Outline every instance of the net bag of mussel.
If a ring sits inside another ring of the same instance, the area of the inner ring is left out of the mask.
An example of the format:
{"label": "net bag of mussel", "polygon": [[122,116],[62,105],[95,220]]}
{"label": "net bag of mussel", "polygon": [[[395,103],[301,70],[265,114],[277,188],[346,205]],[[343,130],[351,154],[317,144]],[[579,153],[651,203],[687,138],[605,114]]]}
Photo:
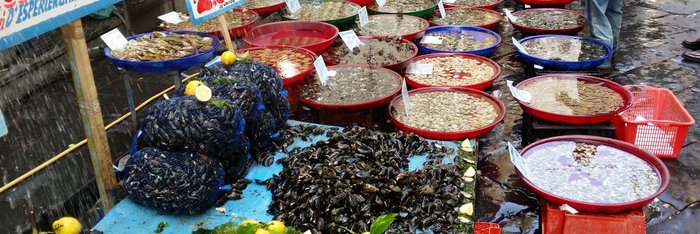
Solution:
{"label": "net bag of mussel", "polygon": [[200,102],[189,96],[180,96],[160,101],[149,108],[142,123],[142,132],[141,137],[146,145],[170,151],[177,151],[198,153],[224,160],[235,159],[236,155],[247,154],[247,138],[244,134],[245,126],[245,121],[242,111],[235,105],[226,99],[214,96],[208,103]]}
{"label": "net bag of mussel", "polygon": [[246,80],[255,83],[261,95],[266,108],[274,116],[275,130],[280,131],[285,125],[289,115],[289,104],[286,98],[281,79],[277,72],[271,67],[265,64],[254,62],[237,62],[229,66],[225,66],[220,63],[202,69],[200,75],[204,80],[213,79],[221,77],[233,77],[240,80]]}
{"label": "net bag of mussel", "polygon": [[136,202],[145,206],[157,209],[162,212],[173,214],[194,214],[199,213],[211,207],[215,202],[220,191],[220,187],[223,183],[224,171],[222,164],[218,161],[203,155],[195,153],[177,152],[170,152],[151,147],[146,147],[136,152],[128,161],[124,170],[124,188],[129,198]]}

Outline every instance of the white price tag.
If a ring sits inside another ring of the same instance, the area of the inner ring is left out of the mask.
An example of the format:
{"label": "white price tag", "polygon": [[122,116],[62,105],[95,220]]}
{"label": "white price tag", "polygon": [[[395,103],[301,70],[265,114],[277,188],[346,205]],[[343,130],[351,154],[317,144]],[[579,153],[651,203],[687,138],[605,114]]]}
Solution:
{"label": "white price tag", "polygon": [[313,63],[317,74],[321,83],[321,84],[325,86],[329,78],[328,70],[322,57],[323,56],[319,56]]}
{"label": "white price tag", "polygon": [[523,158],[515,148],[510,142],[507,143],[508,147],[508,151],[510,156],[510,159],[514,166],[527,178],[529,173],[529,169]]}
{"label": "white price tag", "polygon": [[410,102],[405,77],[402,82],[402,91],[401,89],[402,95],[402,100],[404,107],[405,115],[408,116],[409,116],[410,106]]}
{"label": "white price tag", "polygon": [[127,45],[127,40],[119,30],[120,29],[116,28],[112,30],[100,36],[100,37],[107,45],[110,49],[115,50],[119,50],[123,48]]}
{"label": "white price tag", "polygon": [[533,66],[535,69],[542,70],[545,68],[539,65],[535,64]]}
{"label": "white price tag", "polygon": [[432,64],[412,63],[407,67],[407,68],[406,72],[409,73],[416,74],[420,74],[429,75],[433,74],[433,66]]}
{"label": "white price tag", "polygon": [[420,42],[420,43],[425,44],[442,44],[443,38],[438,36],[423,36]]}
{"label": "white price tag", "polygon": [[366,7],[364,5],[359,11],[358,9],[358,14],[360,25],[360,27],[365,27],[368,23],[368,12]]}
{"label": "white price tag", "polygon": [[524,8],[527,9],[533,8],[532,7],[532,6],[527,4],[524,4]]}
{"label": "white price tag", "polygon": [[297,0],[285,0],[285,2],[290,13],[294,14],[298,12],[299,11],[301,7],[299,1]]}
{"label": "white price tag", "polygon": [[515,47],[522,52],[526,54],[528,54],[524,46],[518,42],[518,40],[513,37],[512,36],[512,41]]}
{"label": "white price tag", "polygon": [[159,19],[165,22],[173,24],[178,24],[182,22],[183,20],[178,12],[172,11],[171,12],[158,16],[158,20]]}
{"label": "white price tag", "polygon": [[445,0],[442,2],[446,3],[451,4],[456,2],[456,0]]}
{"label": "white price tag", "polygon": [[364,45],[359,38],[355,33],[353,30],[349,30],[345,31],[339,32],[339,35],[349,50],[353,51],[353,48],[358,47],[362,45]]}
{"label": "white price tag", "polygon": [[504,9],[504,12],[506,15],[510,20],[510,21],[515,22],[517,21],[517,17],[512,14],[508,9]]}
{"label": "white price tag", "polygon": [[507,86],[514,97],[521,101],[529,103],[531,101],[532,97],[530,93],[526,91],[515,88],[512,84],[513,84],[513,82],[509,80],[507,80]]}
{"label": "white price tag", "polygon": [[441,0],[438,2],[438,6],[441,17],[443,18],[447,17],[447,14],[442,0]]}
{"label": "white price tag", "polygon": [[2,112],[0,109],[0,137],[4,136],[8,133],[8,129]]}
{"label": "white price tag", "polygon": [[382,6],[386,5],[386,0],[376,0],[376,2],[379,7],[384,7]]}

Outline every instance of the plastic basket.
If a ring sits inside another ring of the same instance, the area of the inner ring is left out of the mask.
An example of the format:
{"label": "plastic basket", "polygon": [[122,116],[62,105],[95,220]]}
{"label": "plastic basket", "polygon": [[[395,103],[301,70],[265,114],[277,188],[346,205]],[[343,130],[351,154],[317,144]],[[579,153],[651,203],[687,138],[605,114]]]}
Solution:
{"label": "plastic basket", "polygon": [[[481,90],[491,87],[495,80],[500,76],[501,72],[501,68],[499,64],[490,59],[480,56],[471,54],[457,53],[434,53],[432,54],[427,54],[415,57],[408,62],[407,66],[413,63],[418,63],[422,60],[432,58],[460,57],[467,59],[475,60],[488,65],[494,69],[494,73],[488,80],[478,83],[468,85],[458,86],[453,86],[451,87],[469,88]],[[407,74],[406,69],[404,69],[403,72],[407,85],[413,88],[436,87],[441,85],[435,85],[422,83],[416,80],[411,79]],[[460,79],[466,75],[460,74],[458,79]]]}
{"label": "plastic basket", "polygon": [[249,10],[253,11],[262,16],[262,15],[266,15],[271,13],[276,12],[282,9],[286,6],[286,2],[284,1],[282,1],[282,2],[269,5],[255,8],[249,8]]}
{"label": "plastic basket", "polygon": [[[288,9],[285,8],[280,11],[280,16],[285,20],[305,20],[328,23],[340,27],[353,22],[356,18],[358,14],[356,13],[352,15],[334,19],[324,20],[318,20],[300,19],[292,17],[289,13]],[[360,6],[352,2],[339,0],[324,0],[324,2],[339,2],[343,3],[346,8],[354,8],[359,10]],[[306,0],[301,0],[301,4],[314,4],[317,2]],[[358,12],[355,9],[354,12]],[[323,9],[318,9],[321,11]]]}
{"label": "plastic basket", "polygon": [[[494,15],[497,17],[495,20],[479,25],[467,25],[463,23],[459,23],[460,25],[473,26],[489,29],[494,27],[498,25],[503,18],[503,15],[493,10],[489,9],[469,7],[454,7],[445,9],[448,15],[453,11],[480,11],[486,14]],[[437,10],[431,14],[426,17],[430,22],[430,26],[441,26],[445,24],[439,24],[434,22],[433,19],[441,17],[439,10]]]}
{"label": "plastic basket", "polygon": [[295,20],[296,21],[286,21],[270,23],[257,26],[250,31],[243,37],[243,41],[252,47],[263,47],[273,45],[282,45],[300,47],[319,53],[331,46],[339,32],[338,28],[330,24],[320,22]]}
{"label": "plastic basket", "polygon": [[606,50],[606,55],[603,57],[598,59],[585,61],[563,61],[546,59],[532,56],[516,48],[517,52],[523,60],[529,63],[536,64],[548,68],[557,70],[574,71],[591,69],[596,67],[612,56],[612,49],[607,45],[600,41],[595,39],[564,35],[540,35],[529,37],[519,40],[520,45],[528,41],[543,38],[559,38],[574,39],[591,42],[601,46]]}
{"label": "plastic basket", "polygon": [[474,233],[477,234],[500,234],[500,228],[499,224],[495,223],[480,222],[476,222],[475,224],[474,222]]}
{"label": "plastic basket", "polygon": [[617,115],[612,121],[615,126],[618,139],[634,144],[638,147],[647,151],[661,158],[677,158],[680,152],[686,137],[689,127],[695,123],[695,121],[671,90],[642,85],[630,85],[625,87],[631,91],[635,99],[634,103],[628,110]]}
{"label": "plastic basket", "polygon": [[[407,58],[396,62],[391,64],[380,66],[386,68],[396,71],[400,71],[405,68],[408,63],[412,59],[417,55],[419,51],[416,45],[410,41],[404,39],[400,39],[396,44],[397,46],[403,44],[408,45],[411,49],[413,51],[411,56]],[[337,63],[342,58],[334,54],[327,53],[322,57],[327,65],[339,65],[345,63]],[[382,39],[374,36],[359,36],[360,40],[364,43],[369,45],[369,41],[375,40],[380,40]],[[332,52],[336,47],[332,47],[326,52]],[[347,47],[343,44],[336,44],[342,47]]]}
{"label": "plastic basket", "polygon": [[468,53],[478,55],[485,56],[493,52],[501,42],[501,39],[500,35],[490,30],[478,27],[471,26],[451,25],[444,26],[436,26],[430,27],[426,30],[425,35],[432,33],[440,33],[459,34],[465,32],[476,40],[481,41],[486,40],[486,37],[490,35],[496,38],[494,44],[488,47],[474,50],[469,50],[459,51],[451,49],[452,48],[442,50],[429,48],[420,43],[421,38],[415,40],[416,44],[421,52],[424,54],[437,53]]}
{"label": "plastic basket", "polygon": [[447,8],[464,7],[469,7],[486,9],[490,9],[492,10],[496,8],[500,4],[504,1],[502,0],[500,0],[496,2],[491,4],[479,6],[471,6],[455,5],[448,3],[447,3],[443,5]]}
{"label": "plastic basket", "polygon": [[[512,21],[509,17],[508,21],[513,25],[513,27],[526,34],[536,35],[549,34],[559,34],[574,35],[583,30],[585,26],[585,22],[574,27],[569,28],[555,29],[534,28]],[[579,17],[583,18],[585,16],[579,12],[571,10],[566,9],[552,8],[534,8],[521,11],[514,12],[513,15],[519,17],[525,13],[530,12],[534,12],[541,11],[539,12],[548,11],[559,11],[571,13]]]}
{"label": "plastic basket", "polygon": [[[409,34],[401,35],[403,39],[411,41],[415,39],[423,36],[423,35],[430,25],[430,23],[425,19],[409,15],[391,14],[379,14],[377,15],[370,15],[367,17],[371,20],[375,18],[381,19],[380,22],[385,22],[398,21],[399,17],[408,18],[421,21],[423,26],[418,30]],[[366,36],[381,37],[392,36],[390,35],[381,35],[363,34],[362,32],[358,32],[359,25],[358,27],[359,22],[355,22],[354,29],[359,36]]]}
{"label": "plastic basket", "polygon": [[533,6],[534,7],[545,7],[558,6],[562,6],[570,3],[574,1],[572,0],[515,0],[516,2]]}
{"label": "plastic basket", "polygon": [[[249,51],[253,51],[266,49],[283,50],[292,50],[303,54],[309,58],[313,61],[317,58],[316,54],[313,52],[304,48],[287,46],[268,46],[264,47],[254,47],[238,50],[237,53],[244,53]],[[300,72],[296,75],[289,77],[284,77],[280,76],[285,87],[287,89],[293,85],[305,79],[312,74],[315,69],[312,65],[310,68]]]}
{"label": "plastic basket", "polygon": [[628,212],[616,214],[606,214],[584,213],[571,214],[559,209],[557,205],[549,203],[545,200],[541,200],[541,208],[542,230],[542,234],[560,234],[564,233],[569,234],[604,233],[629,234],[636,234],[645,233],[645,220],[644,209],[640,208]]}
{"label": "plastic basket", "polygon": [[[246,11],[247,16],[250,17],[248,21],[244,22],[242,25],[229,28],[229,33],[231,37],[240,37],[244,35],[253,28],[255,23],[261,18],[255,11]],[[222,40],[224,39],[222,32],[218,29],[217,31],[207,32],[206,33],[213,35]],[[165,22],[160,26],[164,30],[174,30]],[[243,11],[239,9],[233,9],[238,12]],[[218,20],[216,19],[210,19],[213,20]]]}

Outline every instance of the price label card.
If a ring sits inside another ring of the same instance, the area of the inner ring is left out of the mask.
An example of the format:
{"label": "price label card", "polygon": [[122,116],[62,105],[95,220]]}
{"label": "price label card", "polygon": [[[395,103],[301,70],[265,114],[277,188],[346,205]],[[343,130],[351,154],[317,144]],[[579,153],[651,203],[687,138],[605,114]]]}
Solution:
{"label": "price label card", "polygon": [[529,103],[530,102],[532,97],[530,93],[526,91],[515,88],[512,84],[513,84],[513,82],[509,80],[507,80],[507,86],[514,97],[521,101]]}
{"label": "price label card", "polygon": [[532,7],[532,6],[527,4],[524,4],[524,8],[527,9],[533,8]]}
{"label": "price label card", "polygon": [[360,25],[360,27],[365,27],[368,23],[368,12],[366,6],[364,6],[358,10],[358,14]]}
{"label": "price label card", "polygon": [[115,50],[119,50],[123,48],[127,45],[127,40],[124,36],[118,29],[119,28],[116,28],[112,30],[100,36],[100,37],[107,45],[110,49]]}
{"label": "price label card", "polygon": [[512,36],[512,41],[515,47],[522,52],[526,54],[528,54],[527,51],[523,45],[518,42],[518,40],[513,37]]}
{"label": "price label card", "polygon": [[285,0],[285,2],[290,13],[294,14],[298,12],[300,9],[300,4],[298,0]]}
{"label": "price label card", "polygon": [[438,36],[423,36],[420,43],[425,44],[442,44],[443,38]]}
{"label": "price label card", "polygon": [[352,51],[354,47],[360,47],[358,46],[364,45],[359,38],[355,33],[353,30],[349,30],[345,31],[339,32],[339,35],[347,47]]}
{"label": "price label card", "polygon": [[410,108],[410,102],[406,83],[405,78],[404,78],[402,82],[402,91],[401,89],[402,95],[402,100],[404,107],[405,115],[408,116],[409,116]]}
{"label": "price label card", "polygon": [[159,19],[165,22],[173,24],[178,24],[182,22],[183,20],[178,12],[172,11],[171,12],[158,16],[158,20]]}
{"label": "price label card", "polygon": [[447,14],[442,0],[441,0],[438,2],[438,6],[441,17],[443,18],[447,17]]}
{"label": "price label card", "polygon": [[379,7],[384,7],[382,6],[386,5],[386,0],[376,0],[376,2]]}
{"label": "price label card", "polygon": [[506,15],[512,22],[516,22],[517,21],[517,17],[512,14],[508,9],[504,9],[504,11]]}
{"label": "price label card", "polygon": [[329,78],[328,70],[322,57],[323,56],[319,56],[313,63],[317,74],[321,83],[321,84],[325,86]]}
{"label": "price label card", "polygon": [[2,112],[0,109],[0,137],[4,136],[8,133],[8,129]]}
{"label": "price label card", "polygon": [[443,0],[444,3],[452,4],[456,2],[456,0]]}
{"label": "price label card", "polygon": [[409,73],[416,74],[420,74],[429,75],[433,74],[433,66],[432,64],[412,63],[407,67],[407,68],[406,72]]}
{"label": "price label card", "polygon": [[514,166],[526,177],[528,177],[529,171],[529,169],[523,158],[511,143],[512,142],[508,142],[508,150],[510,157],[510,159]]}

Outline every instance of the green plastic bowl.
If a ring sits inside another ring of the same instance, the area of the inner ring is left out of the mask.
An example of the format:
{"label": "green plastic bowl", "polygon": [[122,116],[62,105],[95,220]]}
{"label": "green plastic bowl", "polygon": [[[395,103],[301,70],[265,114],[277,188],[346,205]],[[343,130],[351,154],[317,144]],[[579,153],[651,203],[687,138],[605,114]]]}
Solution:
{"label": "green plastic bowl", "polygon": [[[356,12],[362,7],[354,3],[340,0],[325,0],[319,2],[341,2],[345,4],[349,7],[350,6],[356,6],[356,10],[354,10],[355,14],[347,17],[329,20],[318,21],[316,20],[309,20],[312,21],[323,22],[331,24],[337,26],[342,26],[351,23],[353,23],[358,15]],[[310,19],[305,19],[291,18],[288,14],[288,10],[289,9],[285,8],[279,12],[280,16],[285,20],[308,20]],[[310,3],[315,1],[300,1],[301,5]]]}
{"label": "green plastic bowl", "polygon": [[410,15],[423,18],[424,17],[430,14],[436,10],[437,6],[437,4],[428,8],[422,10],[411,12],[400,12],[402,13],[396,12],[386,12],[378,11],[371,9],[371,7],[376,5],[377,4],[374,0],[372,3],[368,5],[367,9],[369,14],[401,14]]}

